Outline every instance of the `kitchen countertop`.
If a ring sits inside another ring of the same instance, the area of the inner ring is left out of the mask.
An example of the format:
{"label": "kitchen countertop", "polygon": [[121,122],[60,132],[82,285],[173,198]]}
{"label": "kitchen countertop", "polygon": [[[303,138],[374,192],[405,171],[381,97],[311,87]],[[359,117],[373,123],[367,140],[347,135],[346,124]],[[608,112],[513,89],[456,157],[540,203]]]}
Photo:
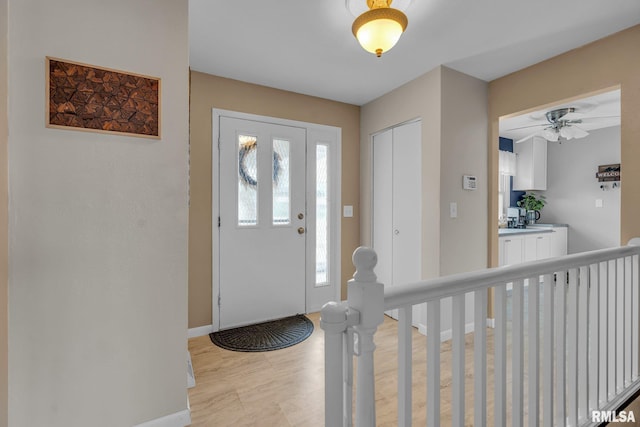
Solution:
{"label": "kitchen countertop", "polygon": [[570,225],[566,224],[540,223],[533,224],[522,229],[518,228],[499,228],[499,236],[506,236],[527,234],[540,233],[548,233],[553,232],[552,228],[566,227],[567,229]]}
{"label": "kitchen countertop", "polygon": [[537,228],[533,227],[521,229],[519,228],[499,228],[499,237],[526,234],[532,234],[551,233],[553,232],[552,227],[542,227]]}

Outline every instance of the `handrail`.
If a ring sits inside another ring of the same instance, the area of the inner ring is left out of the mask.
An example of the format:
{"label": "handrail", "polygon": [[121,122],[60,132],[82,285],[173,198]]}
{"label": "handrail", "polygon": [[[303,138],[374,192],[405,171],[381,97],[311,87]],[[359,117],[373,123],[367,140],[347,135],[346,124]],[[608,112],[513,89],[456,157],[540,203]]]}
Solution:
{"label": "handrail", "polygon": [[[386,287],[377,281],[375,271],[378,255],[370,248],[360,247],[352,254],[356,271],[349,283],[347,301],[326,303],[321,312],[321,326],[325,333],[325,426],[352,427],[355,414],[355,427],[372,427],[376,425],[374,365],[374,336],[386,310],[397,309],[398,335],[398,426],[412,426],[412,348],[413,309],[421,308],[417,319],[426,330],[426,373],[426,420],[428,426],[439,426],[441,422],[440,344],[442,339],[451,339],[451,424],[458,427],[465,425],[465,335],[473,331],[473,417],[475,425],[487,425],[487,395],[493,393],[495,425],[507,425],[507,394],[512,395],[511,414],[513,425],[522,425],[526,414],[530,425],[595,425],[590,412],[613,410],[640,387],[640,239],[634,238],[625,246],[476,271]],[[494,353],[491,393],[487,375],[489,350]],[[442,312],[441,306],[445,298],[451,298],[452,311]],[[488,319],[489,288],[493,293],[493,315]],[[441,329],[441,315],[452,322],[447,330]],[[493,338],[490,346],[486,335],[490,319]],[[353,402],[354,377],[357,381],[355,406]],[[358,374],[354,376],[354,356],[357,360]],[[541,369],[542,360],[549,369]],[[507,353],[508,341],[512,351]]]}
{"label": "handrail", "polygon": [[560,258],[552,258],[519,264],[463,273],[394,286],[385,287],[384,298],[384,306],[385,310],[395,309],[410,304],[416,304],[478,290],[486,289],[500,282],[510,282],[522,278],[526,278],[536,275],[550,274],[602,261],[603,258],[611,258],[628,256],[640,254],[640,246],[627,246],[597,250],[564,256]]}

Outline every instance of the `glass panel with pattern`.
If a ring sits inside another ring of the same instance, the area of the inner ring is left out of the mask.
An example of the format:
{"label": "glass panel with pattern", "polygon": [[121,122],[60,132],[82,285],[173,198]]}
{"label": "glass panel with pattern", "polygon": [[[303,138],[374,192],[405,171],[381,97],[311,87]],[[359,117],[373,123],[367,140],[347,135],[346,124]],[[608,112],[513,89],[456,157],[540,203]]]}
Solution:
{"label": "glass panel with pattern", "polygon": [[289,166],[290,160],[290,142],[286,140],[273,139],[272,169],[273,207],[273,225],[289,225],[291,221],[290,208],[290,170]]}
{"label": "glass panel with pattern", "polygon": [[257,179],[258,173],[257,156],[258,144],[256,136],[238,135],[238,226],[256,226],[258,223],[258,183]]}
{"label": "glass panel with pattern", "polygon": [[316,283],[316,287],[329,285],[329,264],[328,241],[329,226],[327,214],[329,200],[328,187],[328,145],[317,145],[316,148]]}

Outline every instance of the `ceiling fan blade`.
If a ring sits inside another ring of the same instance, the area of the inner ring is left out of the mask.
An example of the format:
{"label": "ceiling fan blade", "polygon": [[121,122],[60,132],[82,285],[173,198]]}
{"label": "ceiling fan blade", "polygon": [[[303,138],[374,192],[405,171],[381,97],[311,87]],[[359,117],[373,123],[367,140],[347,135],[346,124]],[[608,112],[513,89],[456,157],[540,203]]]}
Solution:
{"label": "ceiling fan blade", "polygon": [[506,132],[511,131],[524,129],[537,127],[544,126],[549,126],[549,124],[547,123],[541,123],[539,124],[524,126],[515,128],[507,129],[503,130]]}
{"label": "ceiling fan blade", "polygon": [[610,116],[606,116],[590,117],[584,117],[581,119],[583,122],[593,120],[605,120],[617,118],[619,119],[620,117],[620,115],[614,115]]}
{"label": "ceiling fan blade", "polygon": [[539,134],[539,132],[535,132],[533,133],[528,135],[523,138],[520,139],[514,142],[517,144],[520,143],[532,138],[537,135]]}

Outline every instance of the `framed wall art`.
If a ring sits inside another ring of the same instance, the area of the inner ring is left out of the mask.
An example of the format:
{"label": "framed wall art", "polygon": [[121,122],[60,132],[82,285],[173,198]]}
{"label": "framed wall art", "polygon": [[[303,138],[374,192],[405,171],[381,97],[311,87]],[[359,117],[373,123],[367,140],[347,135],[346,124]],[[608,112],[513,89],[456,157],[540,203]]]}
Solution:
{"label": "framed wall art", "polygon": [[161,135],[160,93],[161,83],[160,78],[153,77],[79,63],[52,57],[46,57],[46,81],[47,91],[46,114],[46,126],[52,128],[110,133],[160,139]]}

